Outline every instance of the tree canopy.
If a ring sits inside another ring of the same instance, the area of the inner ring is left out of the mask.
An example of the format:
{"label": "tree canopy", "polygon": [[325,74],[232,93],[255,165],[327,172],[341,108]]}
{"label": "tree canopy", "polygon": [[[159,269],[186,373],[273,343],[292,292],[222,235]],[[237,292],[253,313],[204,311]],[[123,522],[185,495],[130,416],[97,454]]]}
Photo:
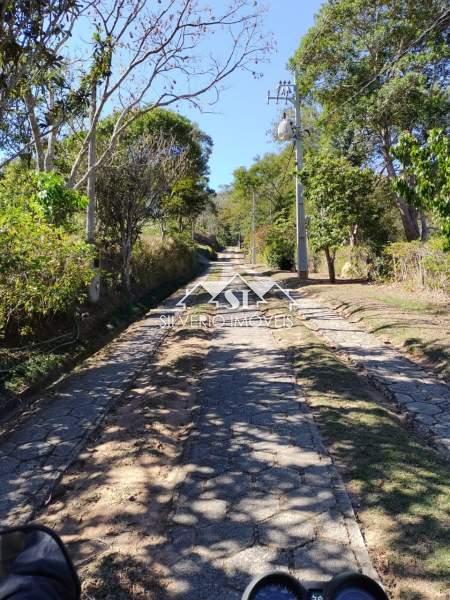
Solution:
{"label": "tree canopy", "polygon": [[[423,138],[429,128],[443,125],[449,110],[448,83],[450,50],[448,43],[450,12],[445,0],[430,0],[426,2],[411,2],[404,0],[378,0],[368,3],[363,0],[340,0],[324,3],[313,26],[302,39],[298,49],[290,63],[305,99],[319,104],[322,110],[322,124],[339,143],[342,150],[393,178],[397,177],[398,171],[390,153],[401,132],[406,129]],[[396,199],[407,239],[417,239],[420,235],[417,211],[400,193]]]}

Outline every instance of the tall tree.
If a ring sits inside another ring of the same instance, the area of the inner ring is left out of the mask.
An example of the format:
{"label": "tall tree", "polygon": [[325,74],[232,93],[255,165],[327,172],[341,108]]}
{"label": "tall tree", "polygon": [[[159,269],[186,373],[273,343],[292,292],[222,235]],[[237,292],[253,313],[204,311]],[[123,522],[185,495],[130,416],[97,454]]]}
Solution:
{"label": "tall tree", "polygon": [[[86,118],[82,128],[81,143],[70,170],[68,181],[72,187],[83,187],[92,171],[104,163],[122,134],[142,111],[149,112],[159,107],[167,107],[183,101],[199,107],[203,100],[209,104],[216,102],[226,78],[238,69],[244,69],[256,75],[257,63],[264,61],[271,46],[270,37],[262,35],[262,16],[264,12],[254,0],[232,0],[226,5],[216,5],[213,10],[204,0],[160,0],[156,3],[143,0],[94,0],[86,5],[77,23],[77,29],[83,28],[84,36],[93,36],[91,59],[77,61],[73,85],[74,91],[67,92],[67,104],[71,105],[75,100],[88,98],[94,84],[97,89],[97,100],[94,114],[88,123]],[[113,108],[117,109],[117,118],[107,144],[88,168],[85,160],[91,140],[101,120]],[[41,157],[42,138],[48,135],[48,127],[39,135],[40,115],[37,91],[25,99],[28,106],[37,158]],[[220,35],[220,48],[212,54],[208,48],[214,35]],[[59,53],[67,59],[71,49],[63,45]]]}
{"label": "tall tree", "polygon": [[33,79],[38,80],[47,69],[60,65],[61,57],[57,54],[61,44],[65,42],[72,28],[74,21],[79,13],[81,3],[77,0],[52,0],[45,2],[37,0],[5,0],[0,3],[0,64],[1,68],[0,85],[0,121],[4,112],[11,100],[21,95]]}
{"label": "tall tree", "polygon": [[122,284],[129,294],[131,291],[131,257],[133,248],[142,231],[143,227],[151,218],[156,206],[172,188],[175,183],[187,173],[189,162],[185,153],[174,152],[174,139],[162,132],[153,135],[145,134],[130,142],[116,147],[110,161],[98,171],[97,186],[100,232],[105,244],[119,247],[122,264],[121,263]]}
{"label": "tall tree", "polygon": [[335,271],[335,259],[337,249],[347,243],[363,231],[378,226],[378,215],[374,213],[368,200],[375,186],[375,177],[373,171],[353,166],[348,159],[326,153],[313,156],[307,156],[305,166],[301,173],[302,180],[305,185],[305,194],[310,216],[308,231],[310,243],[315,251],[324,251],[328,268],[330,281],[334,283],[336,278]]}
{"label": "tall tree", "polygon": [[[424,2],[411,2],[407,0],[375,0],[369,3],[364,0],[330,0],[322,6],[314,25],[303,39],[290,64],[297,77],[303,96],[320,103],[323,109],[323,123],[334,132],[340,132],[341,141],[347,139],[345,150],[351,154],[364,149],[366,162],[386,172],[389,178],[394,179],[398,176],[398,170],[390,151],[401,131],[408,130],[422,137],[428,128],[442,125],[448,113],[449,101],[447,93],[450,51],[448,44],[450,13],[446,0],[428,0]],[[401,217],[406,238],[410,240],[420,238],[417,209],[402,194],[397,194],[396,201]]]}
{"label": "tall tree", "polygon": [[414,205],[420,208],[431,211],[436,215],[446,240],[447,249],[450,249],[450,139],[443,130],[430,130],[426,141],[422,142],[410,134],[402,134],[397,145],[392,148],[392,156],[399,161],[402,167],[402,175],[394,181],[395,189],[406,197]]}

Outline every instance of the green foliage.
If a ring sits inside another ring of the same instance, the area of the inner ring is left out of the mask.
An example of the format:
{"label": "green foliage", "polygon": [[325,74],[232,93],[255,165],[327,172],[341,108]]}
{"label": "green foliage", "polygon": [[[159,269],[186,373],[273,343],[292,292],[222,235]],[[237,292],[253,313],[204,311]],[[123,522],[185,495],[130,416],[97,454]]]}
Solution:
{"label": "green foliage", "polygon": [[0,209],[7,209],[12,206],[31,213],[37,218],[45,219],[49,224],[70,229],[74,215],[87,206],[87,197],[77,191],[67,188],[62,176],[54,172],[36,172],[25,167],[20,163],[14,163],[6,169],[0,183]]}
{"label": "green foliage", "polygon": [[265,258],[270,266],[276,268],[284,270],[291,270],[295,264],[295,225],[289,217],[287,211],[283,211],[277,218],[275,222],[269,229],[267,233],[266,242],[264,253]]}
{"label": "green foliage", "polygon": [[70,189],[66,187],[63,177],[55,172],[49,172],[45,173],[36,173],[34,176],[36,190],[35,194],[37,203],[42,207],[43,213],[47,222],[59,227],[63,226],[68,227],[71,219],[75,214],[86,207],[88,203],[87,197],[75,190]]}
{"label": "green foliage", "polygon": [[204,257],[209,261],[213,261],[217,260],[217,252],[211,246],[204,244],[196,244],[196,249],[199,254]]}
{"label": "green foliage", "polygon": [[309,227],[309,236],[312,247],[316,250],[323,250],[327,248],[334,250],[348,241],[355,229],[360,226],[365,226],[368,230],[369,220],[367,197],[373,192],[375,185],[374,175],[370,170],[354,167],[345,157],[336,157],[327,153],[319,155],[307,157],[306,164],[301,173],[301,177],[305,187],[305,197],[308,204],[308,212],[310,216]]}
{"label": "green foliage", "polygon": [[310,216],[308,230],[311,247],[316,251],[324,250],[328,264],[330,280],[334,283],[335,277],[334,263],[337,249],[349,241],[355,243],[359,237],[365,239],[370,236],[370,232],[377,229],[378,217],[377,212],[367,200],[375,189],[375,177],[372,171],[353,166],[346,157],[337,157],[329,153],[323,153],[315,156],[308,155],[305,166],[301,173],[301,178],[305,186],[305,196]]}
{"label": "green foliage", "polygon": [[2,73],[0,80],[0,121],[3,120],[3,111],[9,99],[18,96],[33,79],[41,81],[44,74],[61,64],[62,60],[59,45],[60,41],[70,32],[71,24],[71,18],[78,12],[79,4],[77,0],[58,0],[50,3],[37,0],[5,0],[2,4],[2,21],[0,41],[0,62]]}
{"label": "green foliage", "polygon": [[403,133],[400,137],[397,145],[392,148],[392,155],[402,164],[402,175],[393,182],[394,189],[408,198],[410,202],[423,209],[433,211],[439,219],[446,242],[446,248],[450,250],[450,139],[443,130],[434,129],[429,132],[426,143],[422,143],[415,137],[409,133]]}
{"label": "green foliage", "polygon": [[[449,109],[448,82],[445,75],[450,54],[447,38],[448,18],[442,18],[448,4],[443,0],[432,0],[425,2],[411,2],[407,0],[382,0],[370,3],[359,0],[329,0],[322,5],[314,24],[303,38],[290,64],[297,77],[303,97],[322,107],[321,124],[333,147],[344,153],[356,165],[365,164],[378,165],[386,171],[391,179],[397,175],[390,154],[391,147],[402,130],[413,130],[422,134],[426,129],[445,126]],[[407,239],[415,239],[421,234],[417,222],[417,211],[398,195],[396,200]]]}
{"label": "green foliage", "polygon": [[251,236],[252,220],[252,202],[253,192],[255,193],[256,209],[256,224],[258,228],[264,224],[272,224],[279,213],[290,209],[294,206],[295,190],[293,182],[295,167],[293,149],[291,145],[277,154],[271,153],[257,159],[249,169],[242,167],[235,170],[233,184],[227,192],[223,204],[219,208],[219,218],[222,224],[224,241],[233,239],[235,244],[239,236],[248,242]]}
{"label": "green foliage", "polygon": [[56,228],[38,219],[31,213],[12,207],[0,213],[0,332],[4,335],[10,332],[28,332],[40,319],[47,318],[60,314],[71,314],[85,298],[86,287],[93,275],[90,265],[93,257],[92,250],[85,242],[74,239],[60,228]]}
{"label": "green foliage", "polygon": [[161,209],[166,218],[175,220],[180,233],[183,229],[185,220],[193,220],[203,212],[210,202],[211,190],[205,187],[205,181],[192,176],[178,180],[173,186],[170,192],[163,197],[161,204]]}
{"label": "green foliage", "polygon": [[63,365],[66,358],[64,354],[46,353],[31,353],[28,358],[12,368],[8,375],[8,380],[5,385],[5,388],[14,393],[20,393],[28,386],[35,384],[47,376],[49,372]]}

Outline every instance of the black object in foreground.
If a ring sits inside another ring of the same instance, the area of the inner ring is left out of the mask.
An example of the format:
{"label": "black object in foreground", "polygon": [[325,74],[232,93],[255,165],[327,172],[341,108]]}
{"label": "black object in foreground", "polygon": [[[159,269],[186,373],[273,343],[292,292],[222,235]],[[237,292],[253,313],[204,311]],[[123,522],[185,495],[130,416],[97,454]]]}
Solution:
{"label": "black object in foreground", "polygon": [[60,538],[51,530],[38,524],[0,531],[0,600],[80,600],[80,583],[72,562]]}
{"label": "black object in foreground", "polygon": [[321,589],[317,588],[306,588],[292,576],[284,572],[272,572],[257,578],[251,582],[244,593],[242,600],[388,600],[387,595],[378,583],[368,577],[358,573],[349,572],[336,576]]}

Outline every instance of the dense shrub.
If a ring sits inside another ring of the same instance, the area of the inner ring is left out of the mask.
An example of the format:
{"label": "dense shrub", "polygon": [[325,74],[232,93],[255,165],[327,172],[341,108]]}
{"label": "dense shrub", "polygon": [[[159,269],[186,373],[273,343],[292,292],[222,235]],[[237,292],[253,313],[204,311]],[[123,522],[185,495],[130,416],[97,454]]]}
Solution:
{"label": "dense shrub", "polygon": [[294,257],[295,253],[295,231],[293,225],[289,220],[282,218],[272,225],[267,233],[266,244],[264,252],[265,259],[271,267],[286,270],[290,270],[294,267],[295,261]]}
{"label": "dense shrub", "polygon": [[141,292],[149,291],[165,284],[182,280],[192,276],[196,269],[196,255],[194,246],[178,239],[168,238],[163,241],[156,239],[140,239],[133,250],[131,265],[131,270],[133,287]]}
{"label": "dense shrub", "polygon": [[62,229],[54,227],[38,219],[31,212],[25,212],[19,208],[10,208],[0,213],[0,334],[5,335],[9,333],[29,334],[33,332],[33,328],[41,319],[58,315],[71,313],[85,299],[86,287],[92,277],[92,249],[85,243],[75,239]]}
{"label": "dense shrub", "polygon": [[217,260],[217,252],[210,246],[206,244],[196,244],[196,249],[199,254],[208,260],[213,261]]}
{"label": "dense shrub", "polygon": [[71,229],[73,216],[88,205],[87,197],[77,191],[67,188],[63,177],[55,172],[43,173],[25,168],[19,163],[13,163],[5,172],[0,180],[0,210],[7,210],[11,208],[20,208],[24,211],[31,212],[38,218],[44,219],[49,223],[58,227],[62,226]]}
{"label": "dense shrub", "polygon": [[202,245],[206,245],[210,247],[217,252],[219,252],[224,248],[219,242],[216,235],[209,234],[209,235],[199,232],[195,232],[194,237],[194,241]]}
{"label": "dense shrub", "polygon": [[391,275],[393,280],[405,283],[412,288],[422,288],[450,292],[450,253],[444,250],[445,241],[441,238],[434,238],[425,244],[418,241],[410,242],[398,242],[389,245],[386,250],[386,254],[391,263]]}

